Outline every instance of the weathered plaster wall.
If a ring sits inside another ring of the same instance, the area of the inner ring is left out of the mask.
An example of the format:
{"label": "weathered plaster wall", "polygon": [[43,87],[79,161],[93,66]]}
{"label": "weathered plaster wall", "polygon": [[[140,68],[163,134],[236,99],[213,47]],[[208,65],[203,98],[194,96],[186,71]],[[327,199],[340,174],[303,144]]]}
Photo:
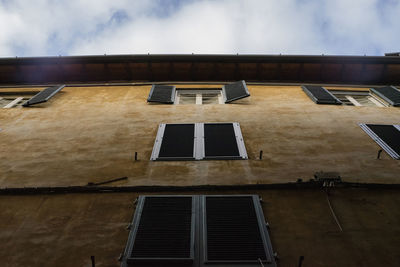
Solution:
{"label": "weathered plaster wall", "polygon": [[[239,101],[234,104],[220,105],[151,105],[146,102],[150,86],[78,87],[66,87],[50,101],[36,107],[26,108],[0,109],[0,187],[51,186],[83,185],[128,175],[129,179],[112,185],[185,185],[220,184],[279,183],[311,178],[315,171],[339,171],[345,181],[395,183],[400,181],[400,162],[392,159],[383,152],[381,160],[376,160],[377,152],[380,148],[359,128],[358,123],[400,124],[400,108],[361,107],[317,105],[309,99],[299,86],[249,86],[251,97]],[[244,161],[201,161],[149,162],[158,123],[208,122],[233,122],[240,122],[248,154],[251,159]],[[132,161],[136,150],[139,154],[139,162]],[[263,160],[258,160],[259,150],[264,150]]]}
{"label": "weathered plaster wall", "polygon": [[[279,267],[297,266],[299,257],[304,256],[304,266],[336,267],[341,266],[400,266],[400,248],[400,194],[395,190],[337,189],[330,192],[330,201],[343,230],[341,232],[333,218],[327,202],[325,193],[320,190],[276,190],[220,192],[182,192],[186,194],[258,194],[263,198],[262,206],[266,217],[270,225],[270,235],[274,249],[280,257]],[[126,228],[134,213],[134,201],[138,194],[132,193],[114,193],[112,194],[84,194],[17,196],[0,196],[0,256],[1,266],[8,267],[14,266],[49,267],[91,266],[90,255],[96,256],[96,266],[119,266],[117,259],[124,249],[129,233]],[[161,192],[157,194],[176,194],[176,192]]]}

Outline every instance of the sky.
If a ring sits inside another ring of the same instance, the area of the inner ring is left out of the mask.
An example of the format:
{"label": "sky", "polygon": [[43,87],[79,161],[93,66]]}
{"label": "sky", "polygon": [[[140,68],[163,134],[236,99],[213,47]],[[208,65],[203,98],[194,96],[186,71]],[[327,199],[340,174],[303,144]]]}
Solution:
{"label": "sky", "polygon": [[0,57],[50,56],[132,54],[260,54],[321,55],[383,55],[388,52],[400,52],[400,0],[233,0],[185,0],[14,0],[0,0]]}

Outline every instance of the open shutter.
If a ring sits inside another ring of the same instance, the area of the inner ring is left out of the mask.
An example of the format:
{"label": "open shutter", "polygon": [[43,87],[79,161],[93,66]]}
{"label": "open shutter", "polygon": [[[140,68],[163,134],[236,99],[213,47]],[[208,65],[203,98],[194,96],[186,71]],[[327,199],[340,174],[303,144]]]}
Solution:
{"label": "open shutter", "polygon": [[250,94],[247,88],[246,84],[244,80],[224,85],[222,89],[223,93],[224,102],[227,103],[243,98],[250,96]]}
{"label": "open shutter", "polygon": [[150,91],[149,96],[147,100],[149,102],[155,102],[169,104],[173,104],[175,100],[175,94],[176,88],[175,86],[161,85],[153,85]]}
{"label": "open shutter", "polygon": [[266,266],[276,266],[273,257],[272,247],[265,224],[259,201],[257,196],[204,196],[203,203],[203,208],[205,227],[205,233],[203,233],[204,245],[206,249],[204,253],[205,262],[204,266],[215,263],[224,263],[228,264],[223,266],[231,266],[227,263],[235,264],[235,266],[260,266],[260,260]]}
{"label": "open shutter", "polygon": [[41,103],[46,102],[57,93],[62,90],[65,86],[66,85],[63,85],[59,86],[49,87],[43,90],[34,96],[22,105],[25,107]]}
{"label": "open shutter", "polygon": [[383,99],[393,106],[400,106],[400,92],[396,87],[392,86],[385,86],[387,87],[375,88],[371,88],[370,91]]}
{"label": "open shutter", "polygon": [[194,223],[193,202],[191,196],[149,196],[145,197],[140,197],[134,219],[132,231],[128,241],[126,260],[127,266],[192,266],[194,255]]}
{"label": "open shutter", "polygon": [[343,103],[342,102],[327,90],[323,87],[319,86],[301,86],[303,90],[315,103],[320,104],[329,104],[340,105]]}
{"label": "open shutter", "polygon": [[377,143],[394,159],[400,159],[400,125],[387,125],[365,124],[360,124],[360,127]]}

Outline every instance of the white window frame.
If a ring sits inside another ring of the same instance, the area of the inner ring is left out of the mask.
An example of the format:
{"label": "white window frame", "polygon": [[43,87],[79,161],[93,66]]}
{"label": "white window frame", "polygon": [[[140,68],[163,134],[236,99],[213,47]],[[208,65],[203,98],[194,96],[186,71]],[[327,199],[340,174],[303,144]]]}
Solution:
{"label": "white window frame", "polygon": [[[236,142],[239,153],[239,157],[242,159],[248,159],[247,153],[239,122],[227,122],[211,123],[205,122],[207,123],[186,123],[195,125],[194,138],[194,143],[193,158],[196,160],[206,160],[205,153],[204,126],[204,124],[221,124],[232,123],[236,139]],[[158,130],[152,152],[150,160],[154,161],[158,160],[164,134],[165,128],[167,124],[163,123],[159,125]],[[168,160],[186,160],[188,159],[179,157],[177,158],[171,158]],[[222,157],[220,158],[216,157],[215,159],[225,159],[229,160],[232,158],[226,157]]]}
{"label": "white window frame", "polygon": [[[14,99],[7,104],[1,107],[2,108],[7,108],[5,109],[12,108],[19,106],[22,106],[24,102],[28,101],[30,99],[26,97],[0,97],[0,100],[11,98]],[[27,100],[25,101],[21,103],[22,100]]]}
{"label": "white window frame", "polygon": [[196,96],[196,100],[195,104],[198,105],[202,105],[202,98],[203,94],[218,94],[218,104],[225,104],[224,100],[223,95],[222,89],[190,89],[176,88],[175,95],[175,99],[174,104],[180,104],[180,98],[181,98],[180,94],[195,94]]}
{"label": "white window frame", "polygon": [[355,106],[365,106],[360,103],[352,96],[358,96],[365,95],[368,100],[369,100],[377,106],[380,107],[388,107],[389,105],[390,104],[378,96],[374,94],[369,91],[349,91],[345,90],[327,89],[328,91],[336,97],[339,95],[342,95],[348,100]]}

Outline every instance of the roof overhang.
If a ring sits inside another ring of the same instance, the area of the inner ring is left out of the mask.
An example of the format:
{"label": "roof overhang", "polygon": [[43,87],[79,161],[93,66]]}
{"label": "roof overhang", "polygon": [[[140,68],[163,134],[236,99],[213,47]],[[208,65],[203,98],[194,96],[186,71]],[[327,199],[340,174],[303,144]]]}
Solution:
{"label": "roof overhang", "polygon": [[396,85],[400,84],[400,56],[340,56],[280,55],[195,55],[117,55],[50,57],[0,58],[0,85],[31,84],[105,83],[120,82],[155,82],[166,81],[203,82],[245,80],[249,82],[288,83],[316,83],[368,85],[375,84],[389,84]]}

